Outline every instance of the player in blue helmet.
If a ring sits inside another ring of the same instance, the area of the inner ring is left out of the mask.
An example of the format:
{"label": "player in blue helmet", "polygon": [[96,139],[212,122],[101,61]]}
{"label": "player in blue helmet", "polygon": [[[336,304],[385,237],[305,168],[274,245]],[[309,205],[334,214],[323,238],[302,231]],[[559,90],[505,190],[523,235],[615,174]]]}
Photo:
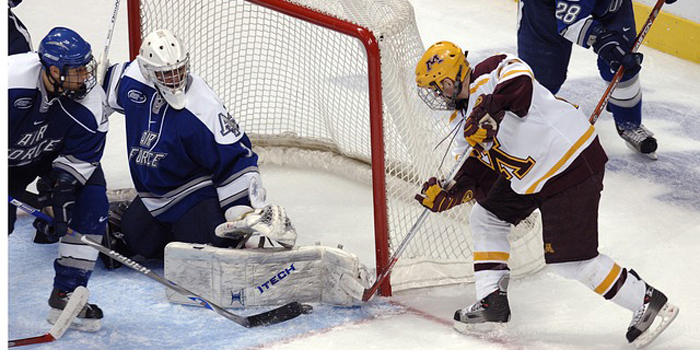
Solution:
{"label": "player in blue helmet", "polygon": [[[39,192],[37,204],[53,216],[53,224],[38,220],[33,223],[38,230],[35,242],[42,233],[49,242],[59,241],[59,257],[54,261],[55,277],[49,303],[50,307],[49,322],[55,322],[73,290],[79,286],[86,286],[94,267],[98,252],[74,237],[66,235],[68,227],[99,241],[105,233],[108,210],[105,179],[100,163],[104,148],[108,123],[104,107],[105,95],[101,89],[95,89],[94,62],[90,45],[71,29],[56,26],[42,39],[38,51],[8,56],[9,120],[9,151],[8,158],[9,192],[12,197],[27,198],[26,187],[36,179]],[[86,304],[73,326],[85,330],[99,330],[103,313],[95,304]],[[13,231],[16,215],[16,208],[11,208],[9,215],[9,233]]]}
{"label": "player in blue helmet", "polygon": [[[609,100],[608,109],[613,115],[619,135],[624,139],[630,148],[655,160],[656,158],[657,141],[652,134],[642,123],[642,95],[639,74],[641,68],[642,54],[629,52],[636,38],[635,20],[631,0],[521,0],[519,13],[518,44],[518,56],[527,62],[533,69],[536,79],[555,95],[565,81],[573,43],[586,48],[592,48],[598,56],[597,62],[601,77],[606,81],[611,81],[617,69],[622,65],[626,71],[621,81]],[[667,4],[677,0],[666,0]]]}

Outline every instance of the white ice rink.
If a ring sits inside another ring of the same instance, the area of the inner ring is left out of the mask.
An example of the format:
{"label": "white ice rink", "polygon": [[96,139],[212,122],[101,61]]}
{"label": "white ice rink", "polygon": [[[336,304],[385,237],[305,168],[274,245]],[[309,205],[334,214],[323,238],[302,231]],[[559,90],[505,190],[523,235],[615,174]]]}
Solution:
{"label": "white ice rink", "polygon": [[[254,348],[277,349],[582,349],[631,349],[624,337],[632,313],[596,295],[578,282],[565,280],[547,268],[533,276],[512,282],[508,292],[513,316],[508,328],[498,334],[480,338],[464,336],[451,329],[453,311],[474,302],[473,285],[409,291],[391,298],[377,298],[367,306],[351,308],[317,306],[315,313],[278,326],[247,330],[207,310],[167,303],[162,286],[127,268],[107,272],[99,262],[90,282],[91,300],[105,310],[104,328],[95,334],[68,331],[61,340],[34,348],[49,349],[235,349]],[[666,294],[681,310],[674,324],[649,348],[656,349],[700,349],[700,158],[700,66],[642,46],[645,56],[642,73],[644,124],[657,135],[659,161],[653,162],[632,153],[617,135],[610,115],[605,111],[596,126],[609,157],[600,212],[600,249],[625,267],[635,269],[643,278]],[[270,201],[285,206],[300,233],[300,244],[312,244],[317,241],[332,246],[341,243],[369,266],[374,266],[370,187],[327,174],[270,166],[261,168]],[[469,50],[472,63],[501,51],[516,53],[516,3],[510,0],[411,0],[425,47],[439,40],[450,40]],[[50,326],[44,319],[53,276],[52,264],[57,246],[32,245],[31,219],[23,215],[9,240],[8,335],[10,339],[42,335]],[[62,25],[75,29],[91,43],[97,56],[101,52],[113,6],[112,0],[26,0],[14,11],[29,28],[35,45],[53,26]],[[575,47],[566,83],[559,94],[580,106],[589,115],[606,87],[598,76],[594,52]],[[110,120],[110,131],[104,161],[109,188],[130,187],[122,116],[114,115]],[[110,56],[112,62],[127,60],[126,2],[122,4]],[[147,266],[162,274],[162,268],[155,263]]]}

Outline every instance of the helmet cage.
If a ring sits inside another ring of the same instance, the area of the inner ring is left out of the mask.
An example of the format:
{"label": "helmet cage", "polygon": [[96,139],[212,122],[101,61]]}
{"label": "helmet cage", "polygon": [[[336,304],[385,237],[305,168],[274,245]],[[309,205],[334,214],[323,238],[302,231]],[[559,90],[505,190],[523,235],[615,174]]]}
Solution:
{"label": "helmet cage", "polygon": [[175,95],[183,93],[186,91],[190,69],[189,58],[189,52],[185,59],[173,65],[159,66],[157,67],[151,64],[142,61],[143,68],[145,68],[146,78],[154,84],[161,93]]}
{"label": "helmet cage", "polygon": [[460,65],[457,74],[453,79],[455,83],[454,89],[451,96],[447,96],[444,92],[440,82],[434,81],[429,82],[428,87],[422,86],[418,86],[418,94],[425,104],[429,106],[431,109],[438,110],[454,110],[457,106],[457,97],[461,92],[463,85],[461,78],[464,65]]}

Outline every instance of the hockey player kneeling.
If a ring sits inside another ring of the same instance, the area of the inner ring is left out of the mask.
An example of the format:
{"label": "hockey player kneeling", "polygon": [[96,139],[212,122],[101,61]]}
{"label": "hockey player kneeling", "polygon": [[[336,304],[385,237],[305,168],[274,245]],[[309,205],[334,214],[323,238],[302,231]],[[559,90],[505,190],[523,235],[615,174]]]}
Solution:
{"label": "hockey player kneeling", "polygon": [[[276,205],[268,205],[259,209],[243,206],[230,207],[225,214],[227,221],[216,228],[216,235],[223,238],[242,239],[238,249],[220,248],[207,245],[174,242],[167,245],[165,251],[165,277],[224,307],[268,306],[287,303],[292,301],[325,303],[335,305],[350,306],[355,300],[339,287],[340,275],[357,276],[358,282],[364,286],[371,284],[366,277],[370,275],[355,255],[336,248],[321,246],[295,246],[297,234],[284,208]],[[172,302],[195,305],[192,301],[167,290],[167,297]]]}

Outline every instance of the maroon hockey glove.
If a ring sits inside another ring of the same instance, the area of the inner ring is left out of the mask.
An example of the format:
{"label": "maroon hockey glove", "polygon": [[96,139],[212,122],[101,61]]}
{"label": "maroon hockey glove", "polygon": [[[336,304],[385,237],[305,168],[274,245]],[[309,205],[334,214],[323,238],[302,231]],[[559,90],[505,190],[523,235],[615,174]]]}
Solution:
{"label": "maroon hockey glove", "polygon": [[467,202],[473,198],[474,188],[475,184],[474,180],[468,177],[463,177],[465,181],[461,181],[455,182],[453,186],[446,190],[442,188],[442,181],[438,181],[435,177],[431,177],[428,181],[423,184],[421,193],[416,195],[415,198],[421,205],[434,212],[440,212],[451,209],[456,206]]}
{"label": "maroon hockey glove", "polygon": [[505,112],[498,107],[494,107],[492,101],[492,97],[489,93],[488,95],[482,94],[477,99],[468,118],[466,119],[464,129],[464,136],[468,143],[473,147],[478,147],[478,144],[492,142],[498,128],[498,124],[503,119]]}

